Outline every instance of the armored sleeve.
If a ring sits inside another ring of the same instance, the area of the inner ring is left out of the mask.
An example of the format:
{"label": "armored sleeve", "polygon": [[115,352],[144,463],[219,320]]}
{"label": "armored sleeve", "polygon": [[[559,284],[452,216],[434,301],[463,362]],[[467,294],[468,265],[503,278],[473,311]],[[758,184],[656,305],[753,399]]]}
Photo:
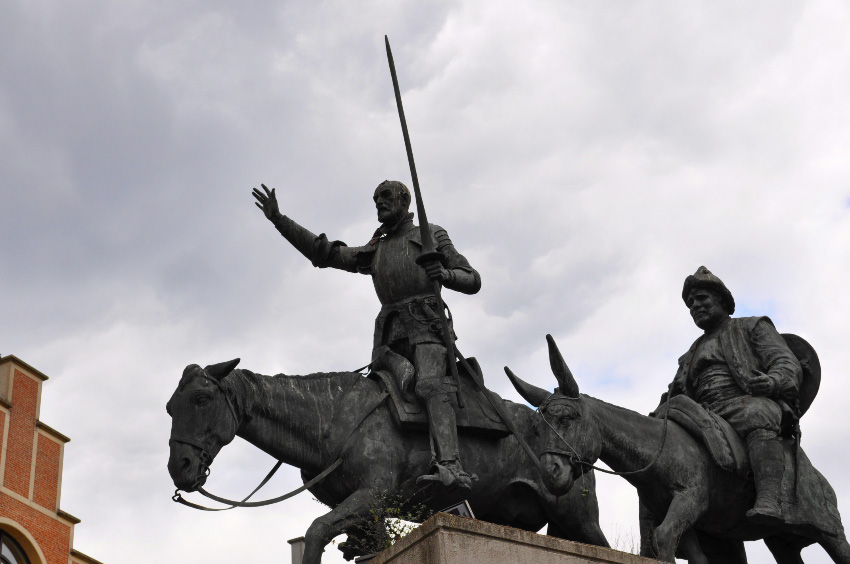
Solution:
{"label": "armored sleeve", "polygon": [[469,264],[467,259],[456,250],[445,229],[436,225],[430,225],[437,251],[441,252],[445,257],[443,265],[451,274],[451,279],[444,282],[444,287],[466,294],[475,294],[480,290],[481,284],[480,274]]}
{"label": "armored sleeve", "polygon": [[800,363],[768,318],[761,318],[752,329],[751,336],[752,350],[758,358],[766,374],[773,380],[775,387],[773,397],[791,402],[797,398],[802,377],[802,368]]}
{"label": "armored sleeve", "polygon": [[273,222],[276,228],[300,253],[310,260],[313,266],[320,268],[330,267],[350,272],[359,272],[365,274],[371,274],[371,262],[374,251],[372,247],[349,247],[341,241],[329,241],[325,234],[315,235],[286,216],[282,215]]}

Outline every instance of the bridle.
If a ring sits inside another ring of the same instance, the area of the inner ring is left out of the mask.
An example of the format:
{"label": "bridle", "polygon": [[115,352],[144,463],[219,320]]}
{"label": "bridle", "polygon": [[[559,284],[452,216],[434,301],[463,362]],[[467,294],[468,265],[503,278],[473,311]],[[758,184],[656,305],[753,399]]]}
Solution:
{"label": "bridle", "polygon": [[[210,466],[214,457],[210,453],[209,445],[203,443],[192,438],[172,434],[169,440],[169,445],[174,442],[179,443],[186,444],[196,448],[200,451],[200,461],[199,472],[192,486],[192,490],[202,490],[201,485],[210,474]],[[211,382],[220,390],[232,417],[234,428],[238,430],[239,424],[239,418],[233,404],[224,387],[219,380],[208,375],[201,369],[200,376],[209,382]],[[175,496],[179,495],[179,487],[175,492]]]}
{"label": "bridle", "polygon": [[[247,501],[267,483],[284,462],[280,459],[255,489],[241,501],[231,500],[217,496],[206,491],[201,485],[210,474],[210,466],[212,462],[212,457],[209,446],[195,439],[172,434],[168,444],[175,442],[189,445],[200,450],[200,470],[191,488],[208,498],[230,506],[226,508],[209,508],[189,501],[183,498],[178,487],[175,491],[172,500],[192,508],[205,511],[224,511],[240,507],[256,507],[273,504],[293,496],[303,491],[322,480],[341,464],[342,460],[338,459],[321,473],[307,483],[293,491],[273,499],[256,502]],[[201,370],[201,377],[218,387],[226,401],[235,428],[238,429],[240,420],[234,405],[221,382],[217,379],[209,376],[205,371]]]}
{"label": "bridle", "polygon": [[[340,454],[332,463],[316,476],[298,488],[281,496],[261,501],[250,502],[249,499],[267,483],[281,466],[284,461],[278,460],[274,466],[256,488],[241,501],[232,500],[209,493],[200,485],[210,474],[210,466],[212,462],[212,456],[207,445],[193,439],[172,434],[169,443],[174,442],[187,444],[200,450],[201,454],[201,460],[200,471],[191,488],[211,500],[230,505],[225,508],[210,508],[188,501],[182,497],[178,487],[175,491],[172,500],[192,508],[205,511],[225,511],[239,507],[259,507],[273,504],[294,496],[308,489],[321,481],[337,469],[343,462]],[[372,399],[352,428],[344,435],[338,446],[338,454],[342,451],[349,438],[360,425],[364,419],[388,397],[389,393],[385,392]],[[200,375],[207,380],[212,382],[218,387],[225,399],[235,426],[238,430],[240,419],[233,404],[222,384],[218,379],[211,377],[202,370]]]}
{"label": "bridle", "polygon": [[581,475],[593,469],[603,473],[622,476],[638,474],[646,471],[653,466],[660,456],[666,441],[669,412],[669,400],[665,400],[665,412],[661,443],[649,463],[641,469],[630,471],[614,471],[599,467],[588,461],[584,461],[573,446],[569,443],[547,419],[543,413],[550,403],[580,400],[580,397],[556,397],[554,391],[537,407],[536,411],[551,430],[569,450],[568,452],[552,449],[542,451],[540,455],[548,453],[566,455],[572,467],[578,468]]}

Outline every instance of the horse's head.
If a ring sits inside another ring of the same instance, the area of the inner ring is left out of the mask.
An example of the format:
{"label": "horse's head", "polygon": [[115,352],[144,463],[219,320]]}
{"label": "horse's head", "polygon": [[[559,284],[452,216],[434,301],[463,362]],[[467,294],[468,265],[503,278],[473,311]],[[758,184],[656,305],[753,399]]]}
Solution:
{"label": "horse's head", "polygon": [[239,358],[231,361],[202,368],[194,364],[186,367],[176,390],[166,405],[166,410],[172,418],[168,469],[176,488],[192,492],[202,486],[208,474],[209,466],[222,447],[233,440],[240,423],[233,401],[222,383],[239,362]]}
{"label": "horse's head", "polygon": [[551,368],[558,382],[558,387],[551,393],[526,382],[515,375],[509,368],[505,367],[505,371],[516,389],[525,400],[538,409],[538,419],[534,425],[542,446],[540,460],[545,472],[541,477],[548,490],[555,495],[562,495],[570,489],[576,479],[596,461],[601,450],[601,436],[595,419],[588,413],[586,404],[580,396],[578,386],[551,335],[547,335]]}

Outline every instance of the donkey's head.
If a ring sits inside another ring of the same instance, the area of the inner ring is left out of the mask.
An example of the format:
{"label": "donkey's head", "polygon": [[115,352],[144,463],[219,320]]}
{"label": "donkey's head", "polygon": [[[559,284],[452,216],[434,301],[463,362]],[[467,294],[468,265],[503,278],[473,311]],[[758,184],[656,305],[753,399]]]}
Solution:
{"label": "donkey's head", "polygon": [[559,385],[552,393],[526,382],[515,375],[509,368],[505,367],[505,371],[516,389],[527,402],[538,408],[539,417],[535,425],[537,433],[540,437],[541,450],[540,461],[544,469],[542,480],[549,491],[556,495],[562,495],[570,489],[576,479],[596,461],[601,450],[601,435],[594,417],[588,413],[586,402],[580,396],[578,386],[551,335],[547,335],[550,365]]}
{"label": "donkey's head", "polygon": [[211,463],[222,447],[232,441],[240,424],[238,413],[223,383],[240,361],[237,359],[203,368],[194,364],[186,367],[176,390],[166,405],[166,410],[172,418],[168,469],[176,488],[192,492],[204,484]]}

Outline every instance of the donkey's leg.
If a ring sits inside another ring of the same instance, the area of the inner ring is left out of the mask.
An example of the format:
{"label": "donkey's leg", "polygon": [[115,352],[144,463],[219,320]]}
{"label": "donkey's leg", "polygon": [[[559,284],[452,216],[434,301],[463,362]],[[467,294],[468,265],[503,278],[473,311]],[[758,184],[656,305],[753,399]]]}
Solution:
{"label": "donkey's leg", "polygon": [[576,541],[602,547],[611,547],[598,522],[599,521],[594,522],[588,521],[580,525],[578,530],[576,533]]}
{"label": "donkey's leg", "polygon": [[764,538],[764,542],[776,560],[777,564],[804,564],[801,555],[801,547],[796,545],[788,540],[783,534]]}
{"label": "donkey's leg", "polygon": [[546,493],[539,499],[549,522],[547,535],[588,544],[604,547],[611,547],[599,524],[599,511],[594,473],[589,473],[582,476],[568,493],[554,499],[554,503],[547,502],[552,498]]}
{"label": "donkey's leg", "polygon": [[655,528],[656,529],[661,521],[643,502],[639,500],[639,520],[640,542],[640,556],[655,558],[657,557],[653,541]]}
{"label": "donkey's leg", "polygon": [[693,488],[675,493],[663,522],[654,531],[654,542],[658,559],[667,562],[674,562],[676,549],[684,532],[691,528],[707,509],[708,505],[707,493],[704,489]]}
{"label": "donkey's leg", "polygon": [[850,564],[850,546],[843,532],[834,537],[826,537],[821,541],[819,543],[829,555],[836,564]]}
{"label": "donkey's leg", "polygon": [[687,560],[689,564],[709,564],[710,561],[702,549],[698,538],[694,529],[690,528],[682,534],[677,550],[678,556]]}
{"label": "donkey's leg", "polygon": [[313,521],[305,535],[305,549],[302,564],[320,564],[323,549],[335,536],[342,534],[345,530],[363,519],[368,512],[373,491],[367,488],[363,488],[353,493],[335,508]]}
{"label": "donkey's leg", "polygon": [[695,531],[701,549],[711,564],[747,564],[747,556],[743,541],[734,539],[724,538],[719,538],[700,531]]}
{"label": "donkey's leg", "polygon": [[610,546],[598,522],[592,521],[564,523],[559,523],[555,521],[549,521],[546,535],[578,542],[608,548]]}

